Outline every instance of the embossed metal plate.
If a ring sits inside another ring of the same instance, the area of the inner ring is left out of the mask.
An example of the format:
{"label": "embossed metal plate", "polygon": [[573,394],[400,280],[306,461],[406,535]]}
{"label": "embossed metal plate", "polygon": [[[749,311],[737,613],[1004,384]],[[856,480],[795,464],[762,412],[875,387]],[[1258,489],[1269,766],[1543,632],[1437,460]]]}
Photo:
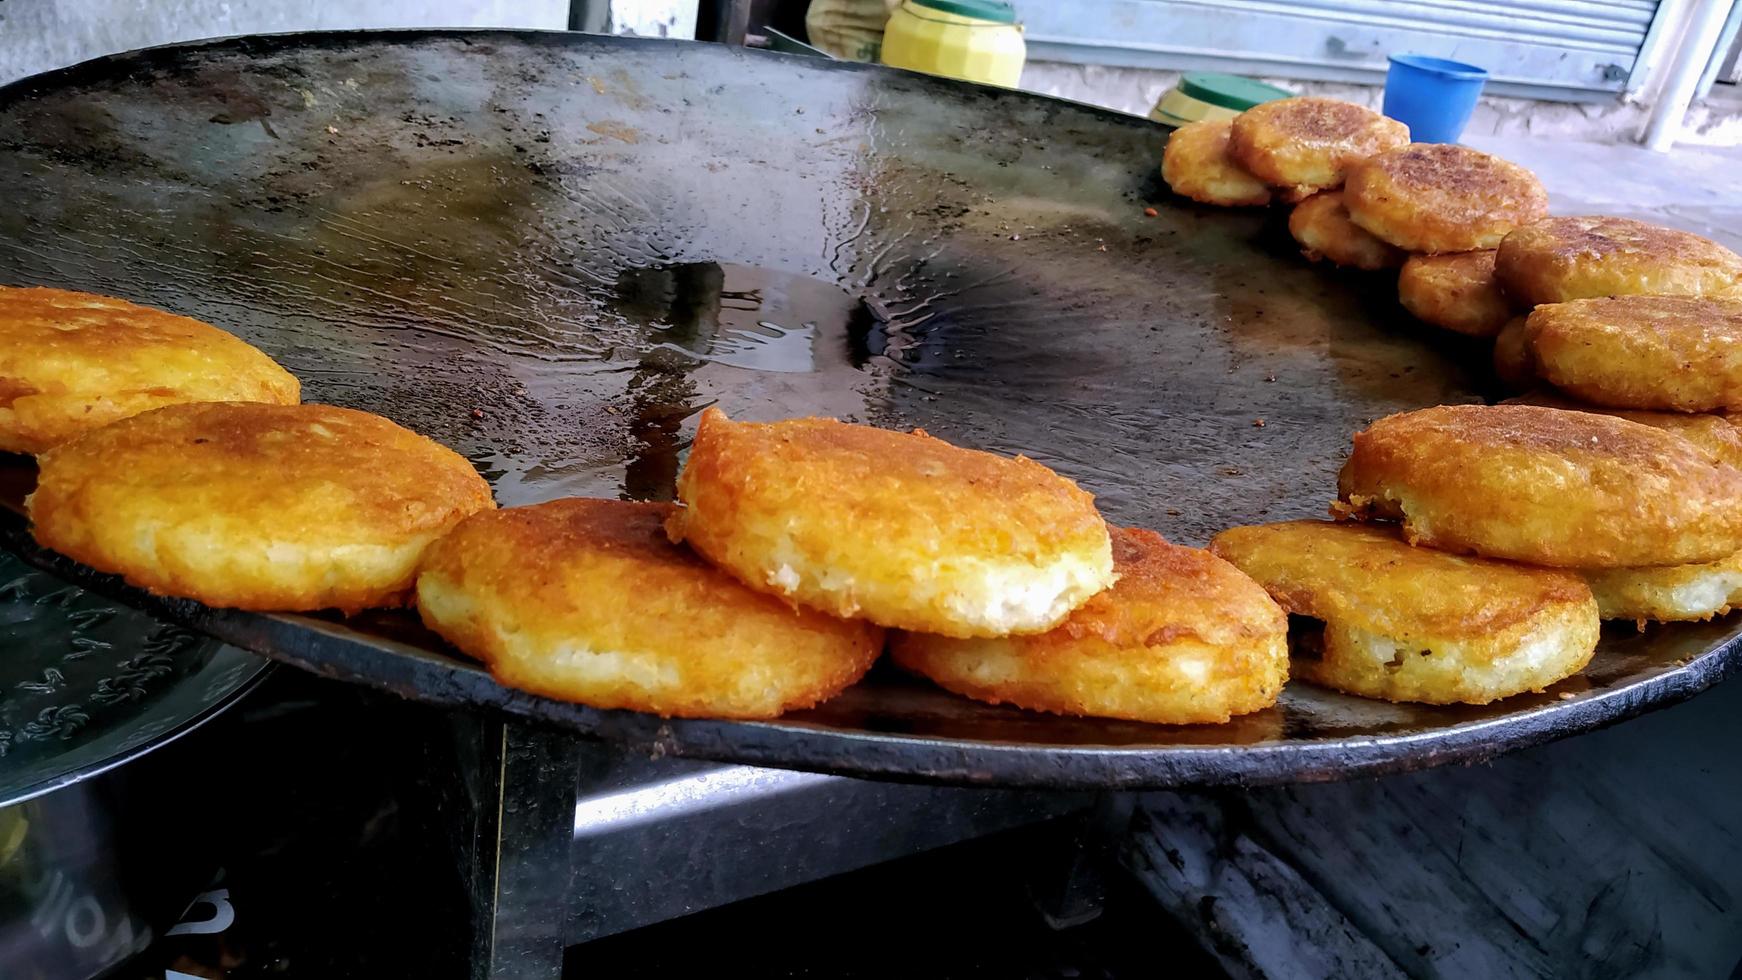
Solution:
{"label": "embossed metal plate", "polygon": [[99,772],[192,729],[259,678],[269,662],[96,593],[27,564],[15,554],[0,551],[0,808]]}
{"label": "embossed metal plate", "polygon": [[[1191,208],[1166,197],[1154,173],[1166,132],[1144,121],[1061,102],[878,69],[710,46],[554,34],[433,32],[254,38],[142,52],[40,77],[0,91],[0,281],[99,290],[201,317],[253,340],[304,379],[306,397],[380,412],[465,452],[509,506],[570,494],[667,498],[694,414],[709,403],[748,419],[819,413],[927,430],[958,443],[1039,458],[1092,489],[1110,518],[1196,545],[1228,525],[1324,513],[1351,432],[1384,413],[1487,395],[1482,350],[1412,324],[1387,281],[1338,275],[1300,261],[1274,213]],[[1277,707],[1226,726],[1175,728],[1043,716],[975,704],[885,672],[833,702],[772,724],[674,721],[568,705],[507,690],[399,613],[353,619],[249,615],[151,599],[34,550],[13,517],[8,540],[30,559],[267,656],[429,701],[497,708],[665,753],[892,777],[1061,786],[1153,786],[1327,778],[1473,759],[1623,718],[1711,685],[1736,658],[1738,621],[1607,635],[1591,669],[1545,694],[1478,708],[1393,707],[1294,684]],[[30,474],[11,470],[13,507]]]}

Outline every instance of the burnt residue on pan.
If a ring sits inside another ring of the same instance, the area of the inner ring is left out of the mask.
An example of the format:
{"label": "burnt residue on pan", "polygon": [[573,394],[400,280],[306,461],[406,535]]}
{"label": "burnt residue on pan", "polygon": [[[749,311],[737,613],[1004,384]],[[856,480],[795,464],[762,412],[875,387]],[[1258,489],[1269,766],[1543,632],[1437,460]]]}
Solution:
{"label": "burnt residue on pan", "polygon": [[[490,479],[504,505],[573,494],[667,499],[697,413],[711,403],[751,420],[817,413],[930,432],[965,445],[1037,457],[1092,489],[1110,518],[1196,545],[1227,525],[1323,514],[1352,432],[1386,413],[1483,396],[1481,351],[1425,332],[1398,309],[1389,279],[1335,273],[1300,261],[1276,211],[1207,209],[1168,197],[1157,172],[1165,131],[1143,120],[1052,100],[872,68],[696,44],[515,32],[389,32],[238,39],[107,58],[0,89],[0,282],[98,290],[206,319],[256,342],[304,379],[306,397],[378,412],[462,450]],[[671,722],[586,710],[506,691],[438,647],[397,646],[380,618],[343,623],[217,613],[167,601],[158,610],[305,666],[422,697],[498,707],[669,752],[924,778],[1063,784],[1145,785],[1320,777],[1474,757],[1611,720],[1711,684],[1728,664],[1732,624],[1609,636],[1590,672],[1547,693],[1483,708],[1396,707],[1293,686],[1277,708],[1223,727],[1180,729],[1044,717],[975,704],[887,675],[779,725]]]}

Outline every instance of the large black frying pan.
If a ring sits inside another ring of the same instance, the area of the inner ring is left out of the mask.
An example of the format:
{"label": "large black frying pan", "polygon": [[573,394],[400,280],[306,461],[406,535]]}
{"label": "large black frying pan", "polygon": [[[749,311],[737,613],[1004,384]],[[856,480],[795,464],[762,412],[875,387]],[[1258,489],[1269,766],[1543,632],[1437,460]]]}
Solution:
{"label": "large black frying pan", "polygon": [[[1110,518],[1196,545],[1229,524],[1323,514],[1351,433],[1381,414],[1482,396],[1481,351],[1429,335],[1397,311],[1390,283],[1333,274],[1300,261],[1267,213],[1197,209],[1166,198],[1155,177],[1165,130],[1140,120],[1046,99],[869,68],[706,45],[530,32],[283,35],[159,49],[89,63],[0,89],[0,281],[95,290],[194,315],[241,333],[302,377],[308,398],[381,412],[470,456],[507,506],[572,494],[667,498],[693,415],[714,402],[743,419],[823,414],[926,430],[961,444],[1037,457],[1093,489]],[[663,753],[886,777],[1050,786],[1162,786],[1320,779],[1474,759],[1622,719],[1711,685],[1737,656],[1737,622],[1609,632],[1591,668],[1548,692],[1478,708],[1393,707],[1294,684],[1277,707],[1225,726],[1177,728],[1043,716],[978,705],[881,672],[830,704],[772,723],[681,721],[573,706],[509,691],[399,614],[349,620],[224,612],[147,598],[34,549],[14,513],[8,539],[22,554],[238,645],[296,665],[436,702],[492,707]],[[14,506],[31,478],[25,462],[6,470]]]}

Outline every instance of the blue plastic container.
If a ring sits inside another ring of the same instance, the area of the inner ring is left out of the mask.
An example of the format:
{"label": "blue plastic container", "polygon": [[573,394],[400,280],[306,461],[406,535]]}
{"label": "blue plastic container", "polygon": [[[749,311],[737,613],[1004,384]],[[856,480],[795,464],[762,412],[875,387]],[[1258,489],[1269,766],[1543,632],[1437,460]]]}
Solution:
{"label": "blue plastic container", "polygon": [[1469,120],[1488,75],[1486,69],[1454,61],[1417,54],[1391,55],[1384,95],[1384,114],[1408,125],[1413,142],[1455,143]]}

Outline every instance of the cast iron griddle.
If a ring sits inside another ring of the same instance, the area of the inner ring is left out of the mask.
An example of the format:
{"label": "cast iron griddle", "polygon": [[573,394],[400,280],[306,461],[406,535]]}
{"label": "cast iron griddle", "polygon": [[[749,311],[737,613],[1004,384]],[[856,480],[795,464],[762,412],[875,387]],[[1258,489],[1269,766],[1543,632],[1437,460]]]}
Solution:
{"label": "cast iron griddle", "polygon": [[[1155,173],[1165,132],[1148,122],[1061,102],[881,70],[707,45],[532,33],[440,32],[274,36],[145,51],[27,80],[0,92],[0,281],[95,290],[194,315],[237,331],[300,375],[308,398],[380,412],[463,451],[491,479],[504,506],[575,494],[667,499],[694,414],[710,403],[749,420],[819,413],[930,432],[961,444],[1040,458],[1095,491],[1109,518],[1196,545],[1230,524],[1323,514],[1352,431],[1385,413],[1481,396],[1481,350],[1427,334],[1396,309],[1390,282],[1339,276],[1299,261],[1270,213],[1189,208],[1164,197]],[[1548,692],[1481,708],[1393,707],[1294,684],[1277,707],[1226,726],[1178,728],[1059,718],[979,705],[884,672],[825,706],[772,723],[686,721],[588,709],[507,691],[399,613],[350,620],[241,614],[149,599],[32,548],[14,516],[9,541],[28,557],[269,657],[431,701],[493,707],[664,753],[868,775],[1046,786],[1162,786],[1329,778],[1472,759],[1590,728],[1696,692],[1719,678],[1737,652],[1736,622],[1608,634],[1590,670]],[[14,504],[29,472],[13,463]]]}

